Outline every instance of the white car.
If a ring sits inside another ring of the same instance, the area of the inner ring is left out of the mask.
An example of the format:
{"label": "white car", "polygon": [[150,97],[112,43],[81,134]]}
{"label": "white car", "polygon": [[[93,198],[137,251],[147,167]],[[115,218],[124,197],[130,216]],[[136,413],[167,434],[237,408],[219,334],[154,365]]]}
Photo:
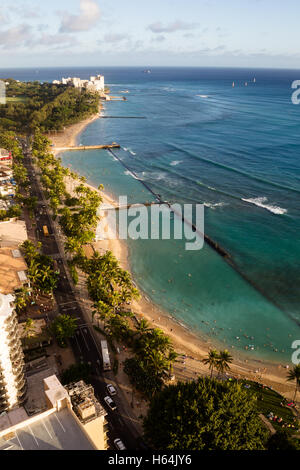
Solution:
{"label": "white car", "polygon": [[106,388],[107,388],[108,393],[112,396],[116,395],[117,393],[116,389],[114,388],[112,384],[108,384]]}
{"label": "white car", "polygon": [[120,450],[126,450],[126,448],[124,444],[121,440],[121,439],[118,438],[114,440],[114,444],[117,449]]}
{"label": "white car", "polygon": [[111,410],[116,410],[117,408],[116,404],[115,403],[112,399],[111,397],[107,396],[104,399],[105,403],[108,405]]}

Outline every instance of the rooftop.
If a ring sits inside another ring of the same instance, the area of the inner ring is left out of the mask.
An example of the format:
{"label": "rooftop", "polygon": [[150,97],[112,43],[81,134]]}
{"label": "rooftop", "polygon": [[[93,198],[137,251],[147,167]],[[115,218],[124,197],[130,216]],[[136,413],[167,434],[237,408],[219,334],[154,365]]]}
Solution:
{"label": "rooftop", "polygon": [[65,387],[69,394],[73,407],[73,409],[76,414],[81,422],[85,424],[101,416],[106,416],[106,412],[94,395],[94,390],[92,386],[86,384],[82,381],[78,381],[80,382],[70,384]]}
{"label": "rooftop", "polygon": [[41,418],[27,426],[25,421],[24,426],[9,434],[0,438],[0,450],[96,450],[90,442],[86,435],[79,426],[71,412],[67,407],[60,411]]}
{"label": "rooftop", "polygon": [[11,247],[11,250],[14,250],[28,238],[27,234],[26,225],[25,221],[18,220],[16,221],[9,221],[0,223],[0,248],[7,247]]}
{"label": "rooftop", "polygon": [[10,248],[0,248],[0,293],[6,294],[12,293],[17,289],[21,288],[27,280],[25,272],[27,269],[26,261],[22,258],[16,258],[12,255],[14,250],[19,248],[15,246]]}

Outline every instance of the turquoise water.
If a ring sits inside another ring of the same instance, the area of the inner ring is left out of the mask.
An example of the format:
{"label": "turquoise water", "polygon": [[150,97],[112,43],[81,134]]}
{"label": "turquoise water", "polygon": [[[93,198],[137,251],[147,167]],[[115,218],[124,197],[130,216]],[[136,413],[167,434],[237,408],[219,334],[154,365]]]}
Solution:
{"label": "turquoise water", "polygon": [[[245,351],[245,346],[253,345],[254,349],[246,353],[251,357],[263,357],[278,361],[290,361],[292,340],[299,339],[300,308],[299,232],[300,226],[299,201],[300,187],[299,140],[300,108],[291,104],[291,82],[299,77],[296,71],[281,71],[222,69],[153,69],[152,74],[143,74],[139,69],[108,69],[103,71],[113,94],[125,95],[129,101],[104,103],[106,116],[141,116],[147,119],[103,119],[93,122],[79,139],[83,144],[92,144],[116,141],[123,147],[115,153],[134,173],[165,200],[182,203],[205,203],[205,232],[231,254],[237,270],[232,267],[207,245],[199,252],[185,252],[182,241],[128,241],[131,267],[135,279],[143,291],[155,302],[208,340],[220,342],[235,351]],[[106,191],[115,196],[127,194],[129,202],[148,202],[154,197],[107,151],[90,151],[63,153],[63,162],[87,177],[90,182],[96,185],[103,183]]]}

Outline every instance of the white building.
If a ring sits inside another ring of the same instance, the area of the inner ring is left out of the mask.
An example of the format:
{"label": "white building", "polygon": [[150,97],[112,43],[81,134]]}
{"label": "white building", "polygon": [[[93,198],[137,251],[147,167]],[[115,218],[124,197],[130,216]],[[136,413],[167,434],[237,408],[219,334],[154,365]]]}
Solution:
{"label": "white building", "polygon": [[5,295],[0,293],[0,412],[7,411],[12,409],[20,405],[24,401],[26,392],[26,382],[24,374],[24,357],[21,345],[21,342],[18,331],[18,323],[13,304],[14,300],[14,296],[10,294]]}
{"label": "white building", "polygon": [[76,88],[83,88],[93,92],[104,93],[105,87],[105,83],[104,76],[102,75],[98,75],[96,76],[92,76],[91,75],[90,80],[83,80],[77,77],[72,77],[64,78],[63,77],[61,81],[55,80],[54,79],[53,84],[59,84],[68,85],[72,86]]}
{"label": "white building", "polygon": [[0,417],[0,450],[48,450],[107,450],[107,431],[106,412],[95,398],[92,387],[81,382],[64,388],[54,374],[43,379],[43,394],[46,406],[42,412],[29,416],[24,407],[17,408]]}

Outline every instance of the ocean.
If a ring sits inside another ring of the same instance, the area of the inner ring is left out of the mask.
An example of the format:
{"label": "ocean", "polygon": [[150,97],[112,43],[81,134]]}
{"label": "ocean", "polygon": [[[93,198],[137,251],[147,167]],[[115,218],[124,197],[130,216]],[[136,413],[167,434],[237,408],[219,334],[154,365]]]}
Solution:
{"label": "ocean", "polygon": [[[94,121],[80,137],[80,143],[89,145],[117,141],[122,147],[114,151],[126,168],[106,150],[66,152],[62,156],[63,163],[86,176],[89,182],[96,185],[103,184],[106,191],[115,197],[126,194],[129,202],[144,202],[154,200],[142,181],[165,200],[174,203],[203,203],[205,207],[205,233],[231,255],[232,265],[206,244],[201,251],[186,251],[181,240],[128,240],[129,260],[134,279],[144,293],[157,305],[198,334],[204,340],[228,348],[234,354],[246,353],[248,357],[290,362],[292,341],[300,338],[300,240],[300,165],[298,155],[300,148],[300,107],[291,103],[291,82],[300,78],[300,71],[286,70],[199,68],[152,68],[150,73],[143,73],[143,68],[98,67],[77,69],[0,70],[0,76],[26,80],[51,81],[68,75],[85,78],[102,72],[112,95],[126,96],[127,101],[105,102],[103,113],[107,118]],[[143,117],[145,119],[129,119],[125,116]]]}

